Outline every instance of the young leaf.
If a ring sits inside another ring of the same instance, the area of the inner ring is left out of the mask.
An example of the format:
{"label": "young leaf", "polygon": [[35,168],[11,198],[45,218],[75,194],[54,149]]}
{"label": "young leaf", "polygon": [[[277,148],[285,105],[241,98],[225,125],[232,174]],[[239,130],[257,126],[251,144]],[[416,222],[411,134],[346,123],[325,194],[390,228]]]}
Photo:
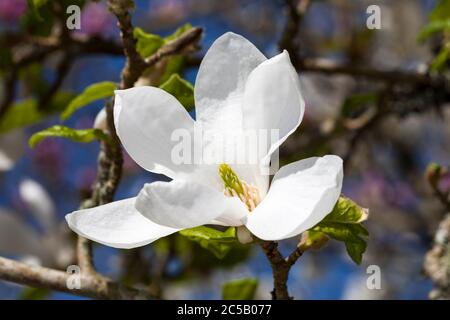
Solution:
{"label": "young leaf", "polygon": [[432,11],[430,17],[430,21],[436,21],[441,20],[450,19],[450,1],[446,0],[440,0]]}
{"label": "young leaf", "polygon": [[367,246],[367,242],[360,238],[358,240],[352,241],[346,241],[345,244],[347,252],[351,258],[356,264],[360,265],[362,261],[363,254],[366,250]]}
{"label": "young leaf", "polygon": [[39,8],[46,4],[49,1],[47,0],[28,0],[28,3],[29,7],[34,8]]}
{"label": "young leaf", "polygon": [[144,58],[148,57],[157,51],[165,42],[163,38],[158,35],[147,33],[140,28],[136,27],[133,31],[133,35],[137,42],[136,44],[136,48],[139,54]]}
{"label": "young leaf", "polygon": [[243,279],[233,280],[228,282],[223,285],[222,294],[222,299],[227,300],[250,300],[254,299],[254,298],[258,284],[258,280],[250,278],[245,278]]}
{"label": "young leaf", "polygon": [[44,139],[48,137],[60,137],[69,139],[75,142],[79,142],[86,143],[93,141],[95,139],[106,141],[109,141],[109,137],[102,131],[98,129],[86,129],[78,130],[63,126],[57,125],[54,126],[33,134],[29,140],[29,144],[32,149]]}
{"label": "young leaf", "polygon": [[443,32],[447,30],[450,30],[450,19],[445,19],[447,20],[439,20],[431,22],[424,27],[422,29],[419,34],[418,39],[421,42],[423,42],[432,35],[439,32]]}
{"label": "young leaf", "polygon": [[358,206],[355,202],[348,198],[341,196],[338,200],[333,209],[322,221],[323,222],[349,223],[352,224],[359,223],[366,220],[368,216],[367,210]]}
{"label": "young leaf", "polygon": [[21,292],[19,298],[21,300],[43,300],[48,297],[51,293],[51,290],[46,288],[39,288],[25,287]]}
{"label": "young leaf", "polygon": [[189,111],[194,107],[194,89],[191,83],[183,79],[177,74],[173,74],[168,80],[159,86],[162,89],[171,94],[178,99],[183,106]]}
{"label": "young leaf", "polygon": [[2,118],[0,122],[0,134],[15,129],[20,128],[37,123],[43,120],[46,116],[62,110],[73,97],[72,93],[62,91],[56,94],[45,108],[45,110],[40,110],[36,101],[32,99],[27,99],[16,103],[11,106]]}
{"label": "young leaf", "polygon": [[165,42],[167,43],[176,39],[182,35],[182,34],[191,29],[192,29],[192,25],[189,23],[187,23],[177,29],[174,33],[164,38]]}
{"label": "young leaf", "polygon": [[137,42],[136,44],[136,48],[138,52],[143,58],[147,58],[156,52],[160,48],[167,43],[176,39],[181,35],[188,30],[192,28],[192,24],[186,24],[181,27],[177,29],[174,33],[164,38],[158,35],[152,34],[146,32],[140,28],[135,28],[133,31],[133,35]]}
{"label": "young leaf", "polygon": [[13,129],[25,126],[36,122],[42,119],[43,116],[39,110],[38,110],[36,101],[32,99],[27,99],[12,105],[3,118],[0,123],[0,132],[3,133]]}
{"label": "young leaf", "polygon": [[[28,0],[28,6],[29,10],[21,17],[20,22],[21,28],[31,35],[33,35],[45,37],[50,36],[55,20],[55,16],[50,4],[48,5],[49,0]],[[78,2],[80,1],[73,0],[70,4],[76,4],[73,2]],[[66,8],[69,4],[63,7]]]}
{"label": "young leaf", "polygon": [[347,98],[345,100],[341,107],[341,114],[346,117],[351,117],[357,114],[361,113],[361,110],[369,105],[373,104],[377,101],[378,97],[376,93],[370,92],[362,93],[354,94]]}
{"label": "young leaf", "polygon": [[224,258],[231,248],[232,244],[236,242],[236,229],[232,227],[223,232],[208,227],[202,226],[183,230],[178,233],[188,238],[189,240],[197,242],[200,246],[212,252],[216,257],[220,259]]}
{"label": "young leaf", "polygon": [[73,113],[82,107],[91,103],[97,100],[102,99],[113,96],[114,92],[116,88],[116,84],[112,82],[108,82],[104,82],[96,83],[91,85],[84,89],[82,93],[73,99],[61,115],[61,119],[64,120],[68,119]]}
{"label": "young leaf", "polygon": [[177,55],[179,56],[173,56],[168,58],[166,63],[164,67],[164,71],[160,77],[157,81],[156,85],[160,85],[167,81],[173,74],[177,73],[181,73],[186,60],[185,56],[181,55]]}
{"label": "young leaf", "polygon": [[358,264],[361,263],[363,254],[367,247],[366,238],[369,234],[366,228],[360,223],[367,219],[368,215],[367,210],[360,207],[350,199],[344,197],[340,197],[331,213],[326,216],[323,220],[309,231],[318,232],[319,234],[324,234],[336,240],[344,242],[346,247],[347,252],[353,261]]}
{"label": "young leaf", "polygon": [[5,69],[13,63],[12,53],[11,52],[10,48],[9,48],[2,46],[0,48],[0,71],[1,71]]}
{"label": "young leaf", "polygon": [[440,72],[444,70],[447,62],[448,61],[450,60],[450,45],[447,45],[441,49],[437,56],[435,57],[430,66],[430,69],[435,71]]}
{"label": "young leaf", "polygon": [[312,249],[316,250],[320,249],[324,246],[325,246],[329,239],[327,235],[324,233],[319,231],[315,231],[311,229],[302,234],[301,240],[299,244],[299,247],[302,252]]}
{"label": "young leaf", "polygon": [[42,16],[40,15],[39,10],[42,7],[49,1],[47,0],[28,0],[28,6],[35,16],[37,20],[42,21],[44,20]]}
{"label": "young leaf", "polygon": [[447,31],[450,30],[450,0],[440,0],[430,14],[429,23],[423,28],[419,34],[419,41],[423,42],[425,40],[434,33]]}

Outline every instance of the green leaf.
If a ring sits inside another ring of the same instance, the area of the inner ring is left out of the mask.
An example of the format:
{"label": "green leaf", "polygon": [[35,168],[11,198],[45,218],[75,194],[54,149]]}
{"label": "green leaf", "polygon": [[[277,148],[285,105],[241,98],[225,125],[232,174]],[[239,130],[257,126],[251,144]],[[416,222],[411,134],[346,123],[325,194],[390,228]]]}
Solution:
{"label": "green leaf", "polygon": [[161,36],[153,34],[147,33],[140,28],[136,27],[133,31],[133,35],[137,42],[136,44],[136,48],[139,54],[144,58],[148,57],[157,51],[160,47],[164,45],[165,41]]}
{"label": "green leaf", "polygon": [[167,59],[167,62],[163,73],[158,80],[157,85],[160,85],[165,82],[175,73],[180,73],[183,71],[183,67],[186,60],[185,56],[179,55],[177,56],[172,56]]}
{"label": "green leaf", "polygon": [[48,1],[49,0],[28,0],[28,5],[32,8],[39,8],[45,5]]}
{"label": "green leaf", "polygon": [[441,49],[441,50],[431,63],[430,68],[430,69],[439,72],[443,72],[441,71],[445,70],[447,61],[450,59],[450,44]]}
{"label": "green leaf", "polygon": [[450,19],[450,1],[448,0],[440,0],[432,11],[430,15],[430,20],[432,21],[436,21],[441,20]]}
{"label": "green leaf", "polygon": [[430,14],[429,23],[420,31],[418,39],[422,42],[432,35],[438,32],[450,31],[450,0],[440,0]]}
{"label": "green leaf", "polygon": [[40,15],[39,10],[42,7],[49,1],[47,0],[28,0],[28,6],[29,8],[33,13],[37,20],[42,21],[44,20],[42,16]]}
{"label": "green leaf", "polygon": [[367,248],[367,242],[360,238],[356,239],[358,240],[350,241],[346,241],[345,244],[346,249],[348,254],[351,258],[356,264],[360,265],[362,261],[363,255]]}
{"label": "green leaf", "polygon": [[[24,16],[21,17],[20,22],[21,27],[26,30],[28,34],[46,37],[50,35],[53,28],[53,24],[55,20],[55,16],[52,10],[51,6],[47,5],[48,1],[38,1],[28,0],[28,5],[29,9]],[[68,6],[64,6],[65,9]]]}
{"label": "green leaf", "polygon": [[167,43],[174,40],[188,30],[192,28],[192,24],[186,24],[181,27],[177,29],[174,33],[164,38],[158,35],[145,32],[145,31],[140,28],[136,27],[133,31],[133,35],[137,42],[136,44],[136,48],[138,52],[143,58],[147,58],[156,52],[160,48]]}
{"label": "green leaf", "polygon": [[222,298],[225,300],[250,300],[254,299],[254,298],[258,284],[258,279],[246,278],[244,279],[233,280],[228,282],[223,285],[222,294]]}
{"label": "green leaf", "polygon": [[433,21],[428,24],[424,27],[421,30],[418,37],[419,41],[422,42],[424,41],[432,35],[439,32],[443,32],[449,30],[450,30],[450,19],[445,19],[447,20],[441,20]]}
{"label": "green leaf", "polygon": [[16,103],[11,106],[0,121],[0,133],[2,133],[15,129],[23,127],[37,123],[43,120],[47,116],[62,110],[73,97],[72,93],[62,91],[56,94],[45,108],[45,110],[39,110],[37,102],[33,99],[27,99]]}
{"label": "green leaf", "polygon": [[299,244],[299,248],[300,248],[302,252],[312,249],[318,250],[325,246],[329,239],[329,237],[324,233],[319,231],[315,231],[311,229],[302,234],[301,240]]}
{"label": "green leaf", "polygon": [[359,223],[366,220],[368,216],[367,210],[362,208],[350,199],[346,197],[341,196],[336,203],[333,209],[321,222],[344,223],[348,223],[352,224]]}
{"label": "green leaf", "polygon": [[39,110],[38,110],[36,101],[32,99],[28,99],[17,103],[13,104],[4,116],[0,123],[0,132],[3,133],[13,129],[25,126],[36,122],[41,120],[43,116]]}
{"label": "green leaf", "polygon": [[190,23],[187,23],[177,29],[174,33],[164,38],[165,42],[167,43],[176,39],[189,30],[193,27]]}
{"label": "green leaf", "polygon": [[353,201],[345,197],[340,197],[331,213],[326,216],[322,221],[309,231],[318,232],[320,233],[314,237],[319,237],[321,233],[326,235],[336,240],[344,242],[347,252],[351,258],[356,264],[360,264],[364,253],[367,247],[366,237],[370,234],[367,230],[361,223],[367,219],[368,215],[367,210],[360,207]]}
{"label": "green leaf", "polygon": [[0,70],[3,70],[10,66],[13,62],[13,60],[11,52],[9,48],[5,46],[4,45],[4,44],[0,42]]}
{"label": "green leaf", "polygon": [[183,79],[177,74],[173,74],[168,80],[159,86],[162,89],[171,94],[178,99],[183,106],[189,111],[194,107],[194,88],[191,83]]}
{"label": "green leaf", "polygon": [[42,300],[48,297],[52,292],[50,289],[44,288],[39,288],[25,287],[21,292],[19,296],[20,301],[21,300]]}
{"label": "green leaf", "polygon": [[362,93],[354,94],[347,98],[345,100],[341,108],[341,114],[346,117],[350,117],[357,113],[361,112],[361,108],[365,107],[368,105],[373,104],[377,101],[378,95],[372,92]]}
{"label": "green leaf", "polygon": [[75,142],[79,142],[86,143],[93,141],[95,139],[106,141],[109,141],[109,137],[102,130],[96,129],[84,129],[78,130],[63,126],[57,125],[46,129],[33,134],[29,140],[29,144],[32,149],[44,139],[50,137],[60,137],[69,139]]}
{"label": "green leaf", "polygon": [[212,252],[216,257],[220,259],[224,258],[231,248],[231,247],[236,241],[236,229],[233,227],[228,228],[227,230],[223,232],[208,227],[202,226],[183,230],[178,233],[186,237],[190,240],[198,243],[202,247]]}
{"label": "green leaf", "polygon": [[86,87],[82,93],[73,99],[61,115],[61,119],[64,120],[68,119],[73,113],[82,107],[87,105],[97,100],[107,98],[113,96],[116,85],[115,83],[106,81],[104,82],[96,83]]}

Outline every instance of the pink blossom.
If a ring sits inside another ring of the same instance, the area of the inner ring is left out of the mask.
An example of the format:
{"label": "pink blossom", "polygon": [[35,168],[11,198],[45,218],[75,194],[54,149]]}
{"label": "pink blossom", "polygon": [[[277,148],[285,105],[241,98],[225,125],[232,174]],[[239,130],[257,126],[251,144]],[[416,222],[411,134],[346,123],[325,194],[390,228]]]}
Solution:
{"label": "pink blossom", "polygon": [[450,192],[450,172],[445,174],[439,179],[439,184],[438,186],[440,191],[444,193],[446,193]]}
{"label": "pink blossom", "polygon": [[89,35],[95,35],[108,34],[112,32],[114,20],[113,17],[109,12],[105,4],[99,3],[90,2],[86,4],[82,11],[81,18],[81,28],[80,32]]}
{"label": "pink blossom", "polygon": [[151,15],[154,17],[158,17],[166,21],[172,21],[170,22],[181,20],[185,15],[188,8],[185,2],[181,0],[160,0],[153,2],[150,7]]}
{"label": "pink blossom", "polygon": [[27,8],[27,1],[25,0],[0,0],[0,20],[5,21],[3,22],[11,23],[15,22],[26,12]]}

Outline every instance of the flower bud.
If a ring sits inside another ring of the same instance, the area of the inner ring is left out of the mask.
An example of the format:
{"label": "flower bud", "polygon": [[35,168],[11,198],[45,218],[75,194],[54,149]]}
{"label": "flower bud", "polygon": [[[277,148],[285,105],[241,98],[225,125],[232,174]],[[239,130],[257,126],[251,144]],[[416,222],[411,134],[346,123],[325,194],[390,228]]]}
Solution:
{"label": "flower bud", "polygon": [[253,242],[253,237],[250,231],[244,226],[240,226],[236,228],[236,233],[238,241],[243,244],[248,244],[252,242]]}
{"label": "flower bud", "polygon": [[426,178],[431,186],[434,188],[437,188],[441,176],[447,173],[447,169],[436,163],[430,163],[427,168],[426,171]]}
{"label": "flower bud", "polygon": [[108,132],[107,117],[106,111],[104,107],[97,115],[95,119],[93,127],[96,129],[99,129],[105,132]]}

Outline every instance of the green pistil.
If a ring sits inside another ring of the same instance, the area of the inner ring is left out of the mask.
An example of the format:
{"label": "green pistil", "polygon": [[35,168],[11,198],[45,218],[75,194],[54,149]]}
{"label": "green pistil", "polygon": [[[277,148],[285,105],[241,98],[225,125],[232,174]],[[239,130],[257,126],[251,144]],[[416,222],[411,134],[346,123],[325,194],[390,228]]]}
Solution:
{"label": "green pistil", "polygon": [[219,173],[221,178],[224,183],[224,187],[226,191],[227,190],[231,192],[233,190],[239,195],[243,195],[244,193],[244,189],[242,184],[235,172],[233,171],[229,165],[225,164],[221,164],[219,167]]}

